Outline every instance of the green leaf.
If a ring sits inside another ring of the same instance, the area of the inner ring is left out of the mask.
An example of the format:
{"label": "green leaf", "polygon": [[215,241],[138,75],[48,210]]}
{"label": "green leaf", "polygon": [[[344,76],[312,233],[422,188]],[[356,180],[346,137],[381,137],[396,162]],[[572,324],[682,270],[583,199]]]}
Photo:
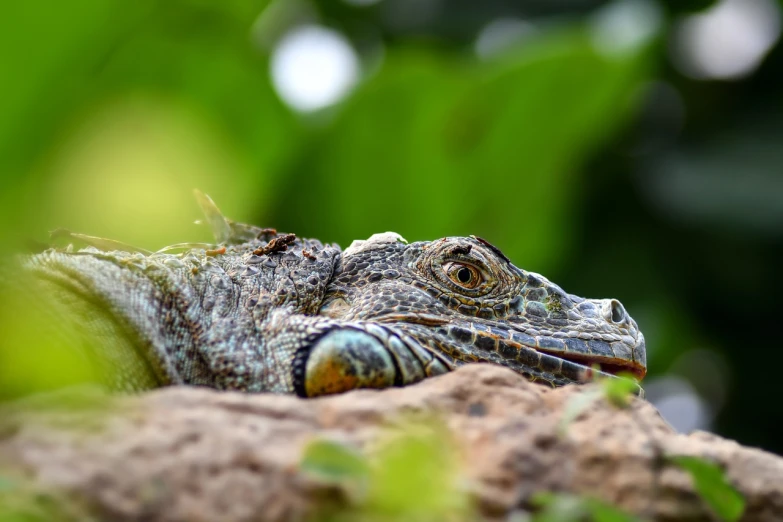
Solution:
{"label": "green leaf", "polygon": [[319,439],[313,441],[306,447],[299,467],[304,471],[315,475],[324,480],[337,483],[366,479],[369,474],[369,466],[364,456],[354,449],[344,444],[333,441]]}
{"label": "green leaf", "polygon": [[366,513],[388,520],[455,520],[467,519],[471,509],[470,500],[463,487],[459,452],[447,429],[438,422],[403,421],[400,432],[391,432],[379,444],[373,459],[373,469]]}
{"label": "green leaf", "polygon": [[613,506],[594,499],[588,499],[586,502],[588,507],[588,511],[595,522],[636,522],[641,520],[640,518],[629,514]]}
{"label": "green leaf", "polygon": [[603,397],[611,404],[620,408],[627,407],[630,401],[630,397],[639,390],[638,382],[631,374],[621,373],[614,377],[598,378],[599,388],[582,393],[570,398],[566,405],[558,426],[558,433],[562,436],[573,421],[577,418],[598,399]]}
{"label": "green leaf", "polygon": [[543,492],[533,496],[531,503],[541,509],[533,516],[533,522],[580,522],[586,519],[596,522],[639,522],[641,519],[633,515],[628,514],[617,508],[597,499],[567,494],[562,494]]}
{"label": "green leaf", "polygon": [[350,447],[334,441],[315,440],[307,446],[300,464],[300,469],[330,483],[340,486],[350,499],[349,506],[335,513],[336,518],[328,520],[384,520],[388,522],[415,520],[471,520],[472,508],[469,497],[464,489],[464,479],[459,469],[460,455],[446,428],[437,422],[403,419],[396,427],[385,432],[377,441],[371,454],[366,458]]}
{"label": "green leaf", "polygon": [[604,395],[609,403],[619,408],[623,408],[629,405],[631,397],[639,388],[638,383],[630,374],[620,374],[615,378],[607,378],[602,380],[601,385]]}
{"label": "green leaf", "polygon": [[668,459],[690,474],[697,492],[723,521],[732,522],[740,518],[745,508],[745,501],[743,497],[730,483],[726,478],[723,469],[718,465],[703,458],[688,456],[675,456]]}
{"label": "green leaf", "polygon": [[533,522],[577,522],[585,515],[584,511],[583,500],[575,496],[570,495],[542,492],[534,495],[531,500],[532,505],[541,509],[533,517]]}

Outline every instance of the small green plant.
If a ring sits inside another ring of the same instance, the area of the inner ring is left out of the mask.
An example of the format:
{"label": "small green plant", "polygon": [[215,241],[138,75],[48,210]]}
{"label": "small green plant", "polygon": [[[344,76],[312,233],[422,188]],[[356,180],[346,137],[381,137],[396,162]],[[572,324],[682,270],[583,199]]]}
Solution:
{"label": "small green plant", "polygon": [[366,456],[344,443],[325,440],[315,440],[306,447],[300,465],[302,471],[341,488],[346,492],[350,506],[328,519],[343,521],[413,521],[470,520],[473,512],[471,501],[465,490],[456,446],[445,428],[437,423],[405,422],[401,426],[386,433]]}
{"label": "small green plant", "polygon": [[626,513],[612,506],[594,498],[564,494],[546,493],[537,493],[530,502],[539,509],[531,518],[531,522],[580,522],[584,521],[601,522],[642,522],[640,518]]}
{"label": "small green plant", "polygon": [[[703,458],[690,456],[677,456],[663,457],[663,450],[653,441],[662,462],[668,460],[687,472],[692,478],[696,491],[719,518],[725,522],[733,522],[739,519],[744,511],[745,505],[744,498],[727,480],[723,471],[718,465]],[[572,398],[566,406],[558,428],[560,435],[564,436],[570,424],[589,408],[594,403],[602,398],[615,407],[624,409],[629,406],[631,397],[638,388],[638,383],[631,375],[621,374],[616,378],[597,378],[598,386]],[[603,516],[588,510],[588,506],[598,506],[593,501],[565,496],[545,497],[542,505],[547,507],[532,519],[537,522],[582,520],[588,513],[595,521],[636,520],[632,518],[613,518],[609,515],[604,515],[610,518],[598,518]]]}
{"label": "small green plant", "polygon": [[88,522],[92,519],[73,503],[68,503],[62,497],[39,490],[32,482],[9,470],[0,468],[0,522],[70,522],[78,520]]}
{"label": "small green plant", "polygon": [[586,411],[591,405],[601,398],[605,399],[608,403],[618,408],[626,408],[630,403],[631,398],[639,389],[638,381],[630,373],[621,373],[615,378],[602,378],[597,376],[595,381],[599,386],[579,394],[571,398],[565,406],[564,411],[559,423],[558,430],[559,436],[564,436],[570,424]]}
{"label": "small green plant", "polygon": [[733,522],[740,519],[745,509],[745,499],[728,481],[722,468],[716,464],[703,458],[691,456],[671,456],[667,459],[672,462],[688,473],[691,477],[696,490],[701,497],[711,508],[720,519],[726,522]]}
{"label": "small green plant", "polygon": [[365,498],[371,469],[370,464],[366,457],[352,447],[336,441],[318,439],[313,441],[306,447],[300,463],[300,470],[325,482],[337,485],[345,491],[349,498],[356,502],[361,502]]}
{"label": "small green plant", "polygon": [[605,378],[600,380],[602,393],[608,402],[614,406],[620,408],[626,408],[630,403],[631,397],[636,393],[639,388],[638,380],[631,373],[622,372],[617,375],[617,378]]}

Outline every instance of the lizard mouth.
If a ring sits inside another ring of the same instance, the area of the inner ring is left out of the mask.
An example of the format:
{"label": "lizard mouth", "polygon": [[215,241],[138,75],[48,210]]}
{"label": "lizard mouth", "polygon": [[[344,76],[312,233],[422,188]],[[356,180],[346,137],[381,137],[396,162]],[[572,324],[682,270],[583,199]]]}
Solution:
{"label": "lizard mouth", "polygon": [[[596,353],[580,353],[555,349],[540,348],[537,343],[531,344],[527,341],[532,338],[522,339],[517,336],[520,332],[512,332],[509,339],[507,332],[492,331],[488,326],[473,324],[474,329],[460,329],[456,337],[464,343],[472,345],[482,345],[484,340],[488,346],[479,346],[483,350],[494,351],[504,345],[511,348],[510,355],[502,355],[497,362],[511,366],[507,358],[516,359],[516,354],[520,351],[538,352],[550,360],[559,359],[569,364],[572,372],[572,382],[588,382],[593,379],[595,366],[599,373],[610,376],[617,376],[622,373],[629,373],[637,380],[641,381],[646,373],[646,367],[632,358],[627,359],[608,355],[604,356]],[[381,323],[401,323],[414,324],[426,327],[437,327],[447,325],[452,322],[449,318],[423,313],[393,313],[373,318],[374,321]],[[593,348],[601,348],[604,353],[612,353],[606,342],[594,341]],[[456,332],[452,329],[452,336]]]}
{"label": "lizard mouth", "polygon": [[575,354],[537,348],[537,351],[551,356],[583,366],[590,370],[585,376],[589,378],[592,377],[592,367],[597,366],[599,371],[608,374],[616,376],[621,373],[631,373],[636,380],[641,381],[646,374],[647,368],[634,361],[626,360],[614,358]]}

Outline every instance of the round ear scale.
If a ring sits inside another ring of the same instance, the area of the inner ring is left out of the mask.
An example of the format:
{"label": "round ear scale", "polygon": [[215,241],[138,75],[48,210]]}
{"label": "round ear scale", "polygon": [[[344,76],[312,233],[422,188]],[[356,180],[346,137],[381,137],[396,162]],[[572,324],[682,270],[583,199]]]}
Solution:
{"label": "round ear scale", "polygon": [[367,333],[353,329],[335,329],[317,340],[304,359],[300,359],[300,369],[295,376],[295,388],[298,395],[308,397],[339,393],[358,388],[387,388],[397,384],[397,369],[392,357],[379,340]]}

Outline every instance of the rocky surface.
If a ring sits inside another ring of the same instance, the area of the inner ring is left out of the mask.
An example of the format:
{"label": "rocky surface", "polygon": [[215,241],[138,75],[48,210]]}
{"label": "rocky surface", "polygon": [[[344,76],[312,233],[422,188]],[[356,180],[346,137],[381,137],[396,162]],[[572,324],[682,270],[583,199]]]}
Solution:
{"label": "rocky surface", "polygon": [[591,387],[548,388],[528,382],[508,369],[489,365],[468,365],[453,373],[404,388],[359,391],[307,401],[289,396],[247,395],[196,388],[166,388],[135,397],[111,400],[117,409],[93,408],[36,411],[28,405],[5,410],[0,425],[0,471],[20,477],[39,491],[55,492],[101,520],[192,521],[303,520],[325,507],[349,502],[334,486],[301,471],[300,463],[305,446],[315,439],[335,440],[365,452],[386,429],[413,415],[441,418],[460,452],[465,487],[483,518],[505,520],[514,510],[525,509],[532,494],[539,491],[570,492],[598,497],[623,509],[656,520],[714,520],[709,508],[694,490],[689,476],[665,458],[671,455],[703,456],[725,468],[727,478],[746,497],[745,521],[783,521],[783,458],[702,432],[677,435],[647,402],[635,398],[629,408],[619,409],[602,400],[594,401],[563,429],[563,416]]}

